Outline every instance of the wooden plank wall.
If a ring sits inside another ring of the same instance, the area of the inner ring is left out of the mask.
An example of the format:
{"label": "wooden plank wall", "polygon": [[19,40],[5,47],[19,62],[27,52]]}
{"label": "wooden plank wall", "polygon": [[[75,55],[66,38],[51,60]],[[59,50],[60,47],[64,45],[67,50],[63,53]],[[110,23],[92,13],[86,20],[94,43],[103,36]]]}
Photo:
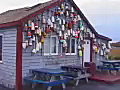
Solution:
{"label": "wooden plank wall", "polygon": [[2,85],[12,88],[14,88],[15,84],[16,70],[16,32],[17,32],[16,28],[11,28],[2,30],[0,30],[0,34],[3,34],[3,41],[2,46],[3,44],[2,48],[3,46],[3,62],[4,63],[0,64],[0,84],[4,84]]}

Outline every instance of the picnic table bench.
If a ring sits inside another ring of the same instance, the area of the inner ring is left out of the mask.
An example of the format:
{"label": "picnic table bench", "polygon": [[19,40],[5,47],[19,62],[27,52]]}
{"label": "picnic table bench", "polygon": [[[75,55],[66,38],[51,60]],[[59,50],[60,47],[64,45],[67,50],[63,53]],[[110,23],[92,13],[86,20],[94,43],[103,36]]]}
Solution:
{"label": "picnic table bench", "polygon": [[[117,73],[120,69],[120,61],[118,60],[115,60],[111,61],[100,61],[104,64],[100,66],[97,66],[98,69],[103,70],[107,70],[110,75],[111,73],[111,71],[116,71]],[[116,76],[116,73],[115,74]]]}
{"label": "picnic table bench", "polygon": [[[66,88],[65,83],[69,82],[70,79],[62,77],[64,76],[62,75],[66,72],[65,71],[58,69],[52,69],[42,68],[40,69],[33,69],[31,70],[34,76],[32,77],[26,77],[24,80],[29,83],[32,83],[32,87],[34,87],[35,84],[42,84],[46,86],[48,86],[47,90],[51,90],[52,86],[62,85],[63,88]],[[43,77],[48,76],[51,78],[48,80],[43,80],[38,77],[40,76],[44,76]],[[56,76],[59,77],[59,80],[56,79]]]}
{"label": "picnic table bench", "polygon": [[78,84],[80,79],[81,79],[85,78],[88,83],[88,77],[92,76],[90,74],[86,72],[87,70],[88,69],[84,67],[84,68],[80,66],[76,65],[69,65],[67,66],[63,66],[60,68],[68,72],[67,74],[66,72],[66,76],[65,74],[66,78],[70,78],[71,79],[76,80],[76,87]]}

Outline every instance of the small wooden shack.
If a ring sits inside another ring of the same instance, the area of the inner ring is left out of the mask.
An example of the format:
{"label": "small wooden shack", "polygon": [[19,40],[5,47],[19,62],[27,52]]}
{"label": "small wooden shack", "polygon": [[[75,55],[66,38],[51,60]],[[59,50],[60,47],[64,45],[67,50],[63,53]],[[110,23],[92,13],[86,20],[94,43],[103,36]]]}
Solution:
{"label": "small wooden shack", "polygon": [[102,35],[98,34],[75,3],[74,2],[73,0],[52,0],[52,1],[41,3],[31,7],[23,8],[12,10],[10,10],[0,14],[0,84],[4,84],[3,85],[11,88],[15,88],[15,87],[20,90],[21,90],[22,81],[24,77],[29,75],[29,69],[32,69],[45,67],[54,68],[58,68],[63,65],[67,65],[76,64],[84,65],[84,62],[93,62],[97,64],[95,65],[100,65],[100,60],[106,59],[108,51],[109,51],[109,41],[111,41],[111,39]]}

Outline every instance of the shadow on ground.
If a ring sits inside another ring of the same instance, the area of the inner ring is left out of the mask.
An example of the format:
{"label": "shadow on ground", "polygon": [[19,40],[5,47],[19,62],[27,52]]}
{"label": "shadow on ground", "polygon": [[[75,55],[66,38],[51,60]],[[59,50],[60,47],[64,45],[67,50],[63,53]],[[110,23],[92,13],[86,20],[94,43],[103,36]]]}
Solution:
{"label": "shadow on ground", "polygon": [[[101,82],[89,81],[87,84],[85,81],[81,80],[78,86],[75,86],[74,83],[76,82],[71,82],[65,86],[68,87],[64,90],[120,90],[120,83],[112,84],[106,84]],[[47,90],[46,87],[39,85],[38,85],[33,89],[32,89],[29,87],[25,87],[24,90]],[[51,89],[53,90],[63,90],[61,86],[56,86]]]}
{"label": "shadow on ground", "polygon": [[[66,85],[67,88],[64,90],[120,90],[120,82],[113,84],[108,84],[100,82],[92,81],[90,79],[88,83],[85,82],[85,80],[81,80],[78,86],[75,86],[74,83],[76,82],[73,81]],[[46,87],[42,86],[43,85],[38,85],[33,89],[29,86],[31,85],[27,85],[26,88],[25,86],[23,90],[47,90]],[[51,89],[53,90],[63,90],[61,86],[56,86]],[[2,86],[0,86],[0,90],[12,90],[14,89],[9,89]]]}

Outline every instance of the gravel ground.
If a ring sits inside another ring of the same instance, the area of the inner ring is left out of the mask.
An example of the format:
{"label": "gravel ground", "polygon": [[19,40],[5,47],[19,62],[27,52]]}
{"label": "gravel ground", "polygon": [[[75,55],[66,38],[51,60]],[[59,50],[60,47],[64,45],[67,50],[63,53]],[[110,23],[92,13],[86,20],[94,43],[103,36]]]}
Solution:
{"label": "gravel ground", "polygon": [[[107,84],[100,82],[90,81],[87,83],[84,81],[80,81],[80,82],[78,86],[74,86],[74,82],[72,82],[69,84],[67,84],[67,88],[64,90],[120,90],[120,83],[114,84]],[[41,88],[40,84],[38,87],[37,85],[38,88],[31,89],[30,87],[25,87],[24,90],[46,90],[46,88],[44,87]],[[56,86],[58,87],[53,87],[52,90],[63,90],[61,86]],[[12,90],[10,89],[0,86],[0,90]]]}

